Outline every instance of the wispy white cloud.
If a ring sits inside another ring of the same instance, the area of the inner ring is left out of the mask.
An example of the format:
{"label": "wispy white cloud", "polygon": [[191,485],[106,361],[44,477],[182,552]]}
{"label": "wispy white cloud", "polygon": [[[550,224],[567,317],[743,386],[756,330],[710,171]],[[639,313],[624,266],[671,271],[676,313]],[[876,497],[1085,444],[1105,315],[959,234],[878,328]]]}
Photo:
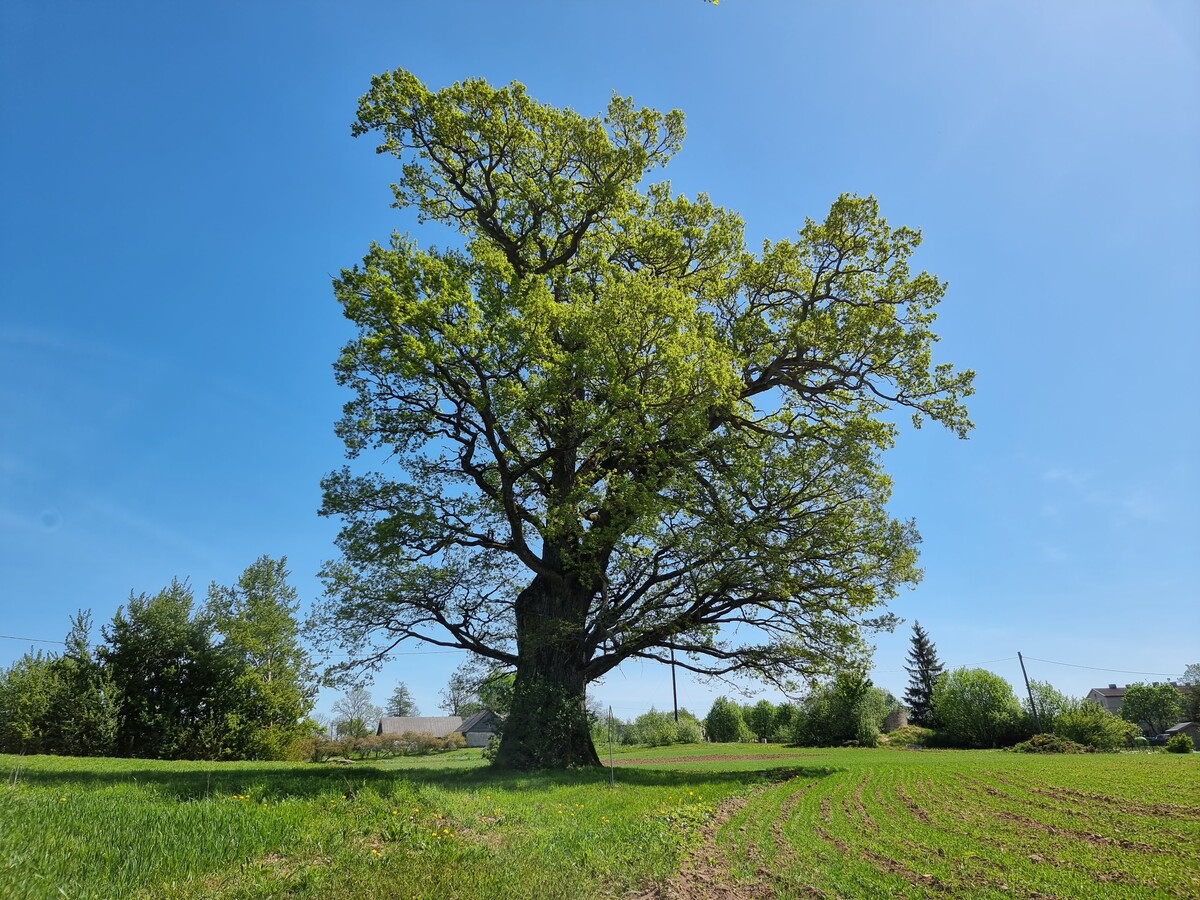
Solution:
{"label": "wispy white cloud", "polygon": [[[1070,499],[1106,513],[1112,524],[1118,527],[1145,522],[1160,522],[1166,519],[1168,504],[1163,496],[1141,485],[1107,484],[1094,472],[1070,467],[1059,466],[1045,469],[1041,475],[1044,481],[1064,486]],[[1046,499],[1042,506],[1042,515],[1049,515],[1048,510],[1056,514],[1062,512],[1061,505],[1063,498]]]}

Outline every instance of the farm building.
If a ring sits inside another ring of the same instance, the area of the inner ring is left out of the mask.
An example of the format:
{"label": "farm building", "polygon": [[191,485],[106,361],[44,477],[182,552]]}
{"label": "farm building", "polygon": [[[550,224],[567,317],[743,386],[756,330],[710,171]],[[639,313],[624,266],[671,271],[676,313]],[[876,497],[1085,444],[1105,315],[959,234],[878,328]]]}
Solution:
{"label": "farm building", "polygon": [[459,716],[431,717],[418,716],[414,717],[381,717],[376,735],[427,734],[436,737],[444,737],[455,732],[463,734],[469,747],[486,747],[491,737],[496,733],[498,722],[496,714],[489,710],[483,710],[465,719]]}
{"label": "farm building", "polygon": [[1200,751],[1200,723],[1190,722],[1184,722],[1167,729],[1165,733],[1170,736],[1181,733],[1185,734],[1191,738],[1196,749]]}

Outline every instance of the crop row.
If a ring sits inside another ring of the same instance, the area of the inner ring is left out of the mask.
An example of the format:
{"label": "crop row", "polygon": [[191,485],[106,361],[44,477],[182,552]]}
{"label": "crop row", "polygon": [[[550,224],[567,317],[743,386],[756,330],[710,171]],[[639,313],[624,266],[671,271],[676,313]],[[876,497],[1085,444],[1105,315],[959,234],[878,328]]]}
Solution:
{"label": "crop row", "polygon": [[1151,791],[1152,799],[1137,799],[1124,781],[1141,779],[1135,769],[1094,768],[1088,790],[1079,789],[1079,770],[1006,755],[923,753],[835,771],[821,778],[797,778],[757,795],[724,825],[719,840],[732,864],[734,880],[760,883],[780,897],[994,897],[1067,898],[1200,897],[1200,807],[1194,786],[1195,766],[1179,773],[1185,780],[1165,779],[1176,787],[1173,794]]}

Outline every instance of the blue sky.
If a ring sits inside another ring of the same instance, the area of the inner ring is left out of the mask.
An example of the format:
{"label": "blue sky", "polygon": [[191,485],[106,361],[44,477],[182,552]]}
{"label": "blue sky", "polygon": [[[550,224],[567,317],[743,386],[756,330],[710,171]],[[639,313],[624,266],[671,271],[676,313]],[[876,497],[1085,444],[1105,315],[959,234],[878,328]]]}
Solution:
{"label": "blue sky", "polygon": [[[951,282],[939,323],[942,358],[977,369],[976,430],[965,443],[932,428],[906,433],[886,462],[895,479],[894,513],[919,523],[926,579],[891,607],[909,621],[920,619],[948,665],[982,664],[1016,683],[1016,654],[1106,671],[1031,662],[1031,674],[1078,696],[1094,685],[1156,679],[1200,660],[1200,453],[1200,288],[1200,8],[1191,2],[808,3],[782,0],[556,2],[104,4],[8,0],[0,10],[0,635],[58,640],[79,606],[103,623],[129,595],[187,577],[201,596],[211,580],[228,583],[260,554],[285,555],[306,604],[320,593],[316,572],[331,552],[337,523],[318,518],[319,478],[343,459],[332,425],[344,400],[330,367],[348,333],[328,281],[394,229],[432,240],[411,216],[388,207],[397,164],[348,134],[356,103],[374,73],[403,65],[435,88],[469,76],[522,81],[537,99],[594,113],[614,91],[687,114],[688,139],[667,174],[683,193],[703,191],[744,215],[751,240],[788,236],[844,191],[876,195],[888,220],[924,229],[916,263]],[[620,716],[670,704],[669,674],[660,667],[629,665],[594,689]],[[379,701],[400,678],[429,713],[457,655],[398,655],[374,686]],[[878,638],[876,682],[901,693],[910,625]],[[702,712],[723,688],[681,677],[680,702]],[[32,644],[0,638],[0,665],[7,665]]]}

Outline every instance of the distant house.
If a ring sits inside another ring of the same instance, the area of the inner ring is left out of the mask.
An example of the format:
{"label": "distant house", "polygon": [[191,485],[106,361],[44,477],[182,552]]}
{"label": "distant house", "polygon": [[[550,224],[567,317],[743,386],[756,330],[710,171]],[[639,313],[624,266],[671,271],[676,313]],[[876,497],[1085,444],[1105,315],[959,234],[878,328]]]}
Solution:
{"label": "distant house", "polygon": [[1107,688],[1092,688],[1084,699],[1096,703],[1113,715],[1118,715],[1123,704],[1126,689],[1110,683]]}
{"label": "distant house", "polygon": [[1170,737],[1181,733],[1188,735],[1191,738],[1196,749],[1200,751],[1200,723],[1190,722],[1184,722],[1167,729],[1165,733]]}
{"label": "distant house", "polygon": [[377,735],[426,734],[436,737],[444,737],[455,732],[463,734],[469,747],[486,747],[490,739],[497,732],[498,720],[496,714],[489,710],[483,710],[465,719],[459,716],[431,717],[382,717],[377,728]]}
{"label": "distant house", "polygon": [[[1095,702],[1114,715],[1119,715],[1123,703],[1127,688],[1119,687],[1115,684],[1109,684],[1107,688],[1092,688],[1086,696],[1085,700]],[[1186,694],[1188,690],[1187,686],[1179,684],[1171,684],[1182,694]]]}

